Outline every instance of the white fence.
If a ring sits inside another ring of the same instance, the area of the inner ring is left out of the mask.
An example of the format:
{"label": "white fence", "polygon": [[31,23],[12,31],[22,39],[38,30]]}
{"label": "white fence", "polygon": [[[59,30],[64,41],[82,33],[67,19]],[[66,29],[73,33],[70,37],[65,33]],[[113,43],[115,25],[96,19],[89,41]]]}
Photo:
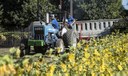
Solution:
{"label": "white fence", "polygon": [[81,33],[81,37],[96,37],[105,35],[109,33],[110,31],[110,27],[112,27],[113,23],[118,21],[118,19],[105,19],[103,20],[95,20],[81,21],[76,21],[74,25],[76,27],[74,27],[76,30],[77,31],[80,33]]}

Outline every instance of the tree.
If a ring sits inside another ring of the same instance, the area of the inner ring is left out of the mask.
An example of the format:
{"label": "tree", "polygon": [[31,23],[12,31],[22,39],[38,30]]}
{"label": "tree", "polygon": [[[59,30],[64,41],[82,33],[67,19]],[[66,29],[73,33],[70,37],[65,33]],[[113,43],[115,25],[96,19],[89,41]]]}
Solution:
{"label": "tree", "polygon": [[[41,18],[41,20],[45,21],[45,17],[47,12],[51,12],[55,10],[55,7],[46,0],[40,0],[39,4],[39,8],[37,5],[37,0],[27,0],[29,1],[24,1],[23,5],[22,6],[23,10],[22,14],[21,14],[24,20],[24,22],[22,22],[22,19],[20,20],[23,27],[25,25],[23,24],[28,24],[33,21],[35,20],[39,20],[38,17],[39,15]],[[38,7],[40,10],[41,11],[38,11]]]}
{"label": "tree", "polygon": [[[4,25],[3,27],[9,30],[11,30],[15,29],[19,27],[25,27],[29,25],[32,21],[37,20],[37,0],[3,0],[1,1],[3,5],[3,10],[4,8],[3,13],[3,19],[2,24]],[[41,20],[44,20],[45,16],[46,11],[47,12],[51,12],[50,11],[54,10],[54,6],[49,3],[48,0],[40,0],[40,11],[41,9],[40,14],[42,15]]]}
{"label": "tree", "polygon": [[2,17],[3,9],[2,8],[2,4],[0,2],[0,24],[1,26]]}
{"label": "tree", "polygon": [[121,7],[121,0],[75,0],[75,3],[77,3],[77,7],[78,7],[82,10],[84,11],[84,15],[83,19],[107,19],[116,18],[120,18],[120,14],[121,10],[120,11]]}
{"label": "tree", "polygon": [[1,21],[2,23],[2,18],[3,10],[1,2],[0,3],[0,31],[1,31],[5,30],[2,28],[2,24]]}
{"label": "tree", "polygon": [[[70,8],[70,3],[69,3],[70,0],[50,0],[50,3],[56,6],[56,9],[59,9],[59,5],[60,5],[60,3],[62,4],[62,11],[69,11],[69,8]],[[60,2],[60,1],[62,1]],[[62,2],[62,3],[61,2]]]}

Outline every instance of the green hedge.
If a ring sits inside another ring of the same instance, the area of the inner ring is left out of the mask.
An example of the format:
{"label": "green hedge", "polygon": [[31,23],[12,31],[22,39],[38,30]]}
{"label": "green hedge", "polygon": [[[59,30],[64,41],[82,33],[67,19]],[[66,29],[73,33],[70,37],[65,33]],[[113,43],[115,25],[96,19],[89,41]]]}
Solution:
{"label": "green hedge", "polygon": [[114,23],[113,28],[111,30],[112,32],[116,32],[116,30],[117,30],[122,33],[128,33],[128,19],[126,18],[122,19],[118,20],[120,21]]}
{"label": "green hedge", "polygon": [[18,46],[22,38],[27,37],[28,37],[28,33],[26,32],[0,32],[0,39],[1,43],[0,41],[0,46],[8,46],[6,47],[11,46]]}

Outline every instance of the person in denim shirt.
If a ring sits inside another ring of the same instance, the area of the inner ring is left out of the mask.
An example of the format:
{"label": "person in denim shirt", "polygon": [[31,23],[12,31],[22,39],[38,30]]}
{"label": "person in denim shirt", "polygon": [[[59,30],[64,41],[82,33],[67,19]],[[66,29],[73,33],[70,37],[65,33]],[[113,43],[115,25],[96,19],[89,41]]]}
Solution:
{"label": "person in denim shirt", "polygon": [[73,23],[74,25],[75,19],[72,17],[74,16],[69,15],[67,19],[68,27],[72,29],[73,27]]}
{"label": "person in denim shirt", "polygon": [[59,24],[54,15],[52,15],[51,18],[51,20],[52,18],[51,23],[54,28],[59,30],[60,29]]}

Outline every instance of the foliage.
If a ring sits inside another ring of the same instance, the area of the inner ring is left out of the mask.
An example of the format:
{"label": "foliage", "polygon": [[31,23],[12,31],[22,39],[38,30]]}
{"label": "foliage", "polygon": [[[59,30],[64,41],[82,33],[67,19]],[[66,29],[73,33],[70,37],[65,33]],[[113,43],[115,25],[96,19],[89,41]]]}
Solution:
{"label": "foliage", "polygon": [[1,24],[3,11],[1,1],[0,3],[0,31],[1,29],[1,25],[3,24]]}
{"label": "foliage", "polygon": [[6,37],[4,35],[0,35],[0,46],[5,40],[6,42]]}
{"label": "foliage", "polygon": [[[9,30],[13,30],[17,28],[18,29],[22,28],[20,27],[25,27],[29,25],[30,23],[31,22],[35,20],[37,20],[37,0],[2,0],[1,2],[3,6],[3,19],[2,24],[4,25],[3,27]],[[54,6],[50,4],[47,0],[40,0],[40,8],[41,12],[40,13],[42,16],[42,18],[40,19],[44,20],[45,16],[46,11],[47,12],[51,12],[49,11],[53,10]],[[11,25],[11,29],[10,27]]]}
{"label": "foliage", "polygon": [[[23,14],[26,19],[29,17],[30,18],[26,21],[30,20],[30,22],[33,18],[33,20],[36,19],[34,20],[39,20],[38,17],[39,15],[41,18],[41,20],[45,21],[46,16],[45,18],[45,16],[47,12],[51,12],[55,10],[55,7],[52,5],[46,0],[38,0],[40,1],[39,6],[38,8],[37,5],[37,0],[28,0],[28,1],[23,3],[25,4],[21,7],[23,7],[24,14]],[[38,11],[39,8],[40,11]],[[27,12],[27,13],[26,14],[26,12]],[[37,14],[38,13],[40,14]]]}
{"label": "foliage", "polygon": [[84,16],[85,18],[83,19],[107,19],[120,18],[121,6],[121,0],[82,0],[84,1],[81,0],[81,3],[79,0],[75,0],[75,2],[79,5],[76,5],[84,11]]}
{"label": "foliage", "polygon": [[[56,55],[49,54],[47,55],[37,54],[30,56],[31,55],[27,55],[19,59],[19,56],[18,56],[20,53],[18,49],[16,48],[11,48],[10,50],[11,54],[9,55],[5,55],[4,57],[0,57],[0,75],[10,75],[10,71],[11,73],[11,75],[20,76],[18,75],[33,76],[127,76],[128,74],[128,49],[128,34],[112,34],[114,35],[109,35],[106,37],[99,39],[91,39],[90,43],[85,42],[87,41],[82,41],[77,44],[77,47],[70,47],[69,50],[70,50],[68,53]],[[12,68],[8,67],[10,64]]]}
{"label": "foliage", "polygon": [[[22,38],[24,38],[28,37],[28,33],[26,32],[21,32],[23,33],[19,32],[4,32],[0,33],[0,46],[7,46],[5,45],[11,46],[15,46],[19,45]],[[10,45],[7,45],[9,44],[10,42]],[[7,43],[7,44],[3,44],[6,43]]]}
{"label": "foliage", "polygon": [[70,5],[69,0],[50,0],[50,4],[51,3],[56,6],[57,9],[59,9],[60,1],[62,1],[62,9],[61,7],[62,11],[62,12],[67,11],[69,11]]}
{"label": "foliage", "polygon": [[1,24],[2,15],[3,11],[1,3],[0,4],[0,22]]}
{"label": "foliage", "polygon": [[113,27],[111,29],[112,32],[116,32],[117,31],[125,33],[128,33],[128,18],[127,17],[122,19],[121,19],[116,22],[114,22]]}

